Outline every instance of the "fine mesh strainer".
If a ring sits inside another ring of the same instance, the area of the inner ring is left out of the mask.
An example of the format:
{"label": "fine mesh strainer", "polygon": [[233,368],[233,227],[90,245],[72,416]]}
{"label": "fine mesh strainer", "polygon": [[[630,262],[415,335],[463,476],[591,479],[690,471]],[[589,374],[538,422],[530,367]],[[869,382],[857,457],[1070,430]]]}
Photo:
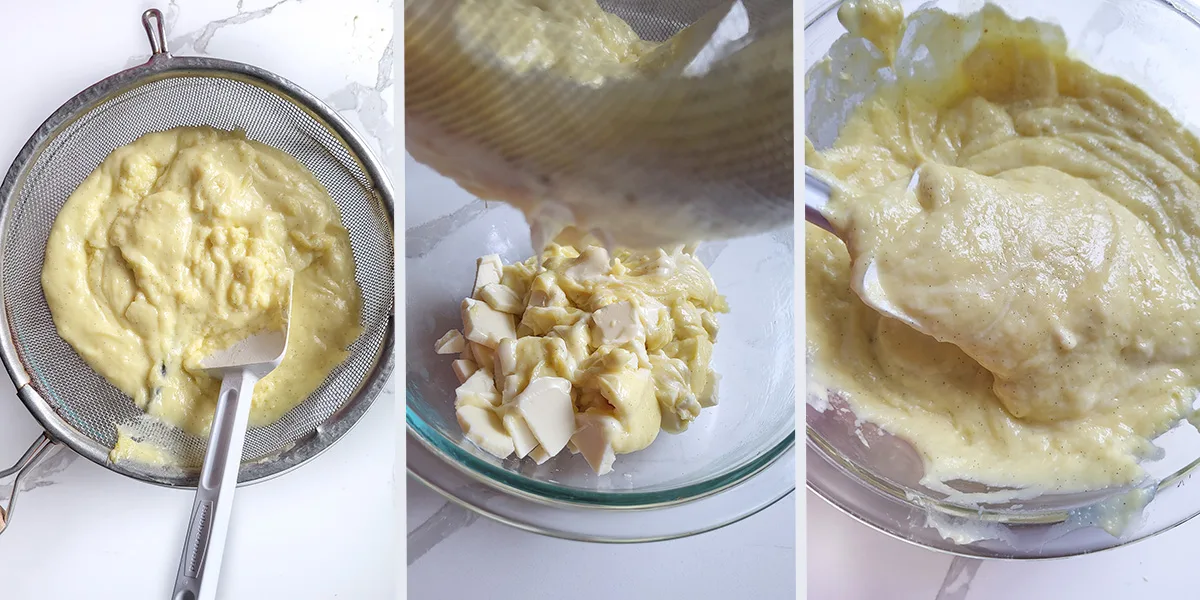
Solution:
{"label": "fine mesh strainer", "polygon": [[[238,482],[255,482],[290,470],[321,453],[353,426],[382,389],[393,368],[394,275],[393,242],[393,194],[382,167],[359,136],[330,108],[291,82],[251,65],[202,57],[174,57],[167,52],[161,13],[153,8],[141,16],[153,51],[148,62],[104,79],[71,99],[42,124],[17,156],[0,189],[0,355],[21,399],[46,431],[14,469],[0,473],[1,478],[27,468],[58,442],[109,469],[139,480],[174,487],[195,487],[198,469],[157,467],[130,461],[110,462],[109,455],[117,440],[117,425],[132,425],[139,434],[198,465],[207,441],[149,419],[125,396],[90,368],[57,333],[40,284],[41,268],[50,228],[69,195],[113,150],[149,133],[184,126],[208,126],[228,130],[242,128],[248,137],[291,154],[315,175],[337,204],[350,237],[362,299],[361,333],[346,359],[311,396],[276,423],[248,431]],[[5,520],[5,508],[0,504],[0,532]]]}
{"label": "fine mesh strainer", "polygon": [[[600,83],[576,81],[547,70],[515,70],[496,54],[513,23],[465,11],[466,0],[405,0],[405,75],[406,151],[482,199],[503,201],[521,209],[534,227],[570,224],[623,246],[648,247],[761,233],[790,224],[794,217],[792,3],[785,0],[600,0],[599,7],[624,19],[643,40],[667,43],[636,63],[639,76],[607,78]],[[549,5],[553,0],[525,0],[528,5]]]}

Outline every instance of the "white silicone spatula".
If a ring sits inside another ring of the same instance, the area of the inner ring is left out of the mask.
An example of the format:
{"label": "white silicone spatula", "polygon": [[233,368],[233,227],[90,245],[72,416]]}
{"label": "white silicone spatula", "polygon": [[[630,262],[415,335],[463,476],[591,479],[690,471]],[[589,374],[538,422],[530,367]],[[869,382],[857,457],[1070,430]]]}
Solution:
{"label": "white silicone spatula", "polygon": [[[248,423],[253,390],[256,383],[279,365],[286,351],[289,319],[285,312],[283,331],[268,331],[253,335],[225,350],[213,354],[201,361],[201,366],[210,373],[223,378],[198,485],[172,600],[215,600],[219,576]],[[285,307],[291,308],[291,291],[289,287]]]}
{"label": "white silicone spatula", "polygon": [[[833,186],[816,171],[805,166],[805,220],[831,233],[845,242],[845,233],[836,228],[829,217],[828,206],[832,192]],[[905,323],[916,329],[921,330],[918,323],[889,299],[880,281],[877,267],[874,262],[870,262],[861,270],[862,278],[855,283],[856,291],[865,304],[880,313]],[[921,171],[919,167],[914,172],[908,185],[909,192],[913,190],[919,181]]]}

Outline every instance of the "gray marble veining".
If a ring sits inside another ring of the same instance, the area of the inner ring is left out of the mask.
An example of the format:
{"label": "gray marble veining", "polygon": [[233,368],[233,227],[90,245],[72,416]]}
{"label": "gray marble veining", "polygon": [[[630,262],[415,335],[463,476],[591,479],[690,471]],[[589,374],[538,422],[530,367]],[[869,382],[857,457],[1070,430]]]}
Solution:
{"label": "gray marble veining", "polygon": [[[360,132],[372,139],[380,153],[383,164],[390,165],[396,150],[396,142],[393,133],[393,124],[389,118],[390,109],[383,93],[394,84],[394,32],[377,61],[376,78],[372,86],[368,86],[358,82],[352,82],[322,98],[324,102],[339,112],[352,112],[358,115],[361,125]],[[175,30],[182,10],[177,0],[170,0],[164,12],[165,28],[168,35],[168,48],[173,53],[195,55],[208,55],[208,46],[216,34],[226,28],[263,19],[285,4],[298,3],[302,0],[281,0],[263,8],[249,11],[244,10],[244,0],[238,0],[235,14],[206,23],[198,29],[176,34]],[[141,54],[127,58],[125,67],[130,67],[146,62],[147,55]]]}
{"label": "gray marble veining", "polygon": [[[235,15],[207,23],[199,29],[185,33],[174,35],[181,11],[178,0],[169,0],[167,7],[163,12],[165,20],[164,28],[168,36],[167,45],[169,52],[200,55],[207,55],[207,47],[216,33],[225,27],[250,22],[264,17],[270,14],[281,5],[299,0],[282,0],[262,9],[251,11],[243,11],[243,0],[238,1]],[[125,66],[129,67],[144,63],[147,57],[143,53],[128,58]]]}
{"label": "gray marble veining", "polygon": [[965,600],[970,590],[970,586],[984,560],[971,558],[956,556],[950,564],[945,577],[934,600]]}
{"label": "gray marble veining", "polygon": [[339,111],[353,111],[358,114],[365,133],[374,139],[380,148],[381,158],[385,165],[391,165],[396,146],[393,133],[393,124],[388,118],[389,107],[383,96],[384,91],[394,84],[394,34],[386,47],[377,64],[376,80],[373,86],[369,87],[357,82],[352,82],[323,99],[330,106]]}
{"label": "gray marble veining", "polygon": [[468,224],[483,214],[487,209],[486,203],[480,200],[468,204],[450,213],[407,229],[405,235],[405,250],[406,258],[410,259],[421,258],[438,246],[453,232]]}
{"label": "gray marble veining", "polygon": [[410,567],[419,559],[452,534],[470,525],[478,519],[479,515],[452,502],[446,502],[438,511],[423,523],[407,534],[407,563]]}
{"label": "gray marble veining", "polygon": [[[199,30],[176,36],[170,37],[168,41],[168,47],[174,51],[178,49],[188,49],[195,54],[207,55],[207,46],[217,32],[226,27],[245,23],[263,18],[269,15],[279,6],[299,0],[281,0],[267,7],[252,11],[243,11],[244,0],[238,1],[235,14],[229,17],[209,22]],[[177,0],[170,0],[165,16],[167,20],[167,31],[171,31],[178,18],[179,8]]]}

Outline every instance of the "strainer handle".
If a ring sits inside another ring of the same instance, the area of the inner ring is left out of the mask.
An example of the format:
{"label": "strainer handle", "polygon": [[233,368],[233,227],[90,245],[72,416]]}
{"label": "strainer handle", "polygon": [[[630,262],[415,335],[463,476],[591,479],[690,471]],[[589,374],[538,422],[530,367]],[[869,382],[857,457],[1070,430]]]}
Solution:
{"label": "strainer handle", "polygon": [[248,423],[253,389],[258,379],[249,369],[229,371],[224,375],[210,434],[208,446],[198,483],[183,553],[171,600],[215,600],[220,571]]}
{"label": "strainer handle", "polygon": [[57,443],[52,440],[47,433],[44,433],[36,440],[13,466],[0,472],[0,480],[4,480],[11,476],[15,475],[11,490],[7,499],[0,507],[0,535],[4,532],[14,510],[17,497],[24,477],[30,472],[32,467],[38,463],[40,459],[48,454],[50,450],[57,447]]}
{"label": "strainer handle", "polygon": [[160,10],[156,8],[152,8],[145,11],[142,16],[142,23],[148,37],[149,42],[153,58],[163,55],[169,54],[164,30],[164,17]]}

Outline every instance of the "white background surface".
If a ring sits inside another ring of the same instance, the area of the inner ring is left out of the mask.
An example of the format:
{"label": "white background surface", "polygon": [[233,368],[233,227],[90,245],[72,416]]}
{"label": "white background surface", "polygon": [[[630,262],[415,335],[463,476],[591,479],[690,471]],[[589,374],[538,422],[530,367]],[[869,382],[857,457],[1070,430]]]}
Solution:
{"label": "white background surface", "polygon": [[[283,0],[251,0],[188,0],[152,2],[145,0],[0,0],[0,169],[4,170],[36,127],[70,96],[113,72],[145,61],[149,51],[139,15],[153,5],[166,12],[171,49],[180,54],[205,54],[255,64],[289,78],[335,107],[367,136],[386,161],[391,153],[391,51],[393,12],[387,0]],[[223,599],[374,599],[394,597],[393,488],[395,429],[394,384],[344,439],[300,470],[238,491],[220,591]],[[44,598],[147,599],[168,597],[175,576],[192,499],[189,492],[164,489],[116,475],[65,450],[47,462],[22,493],[10,528],[0,536],[0,599]],[[41,431],[17,399],[7,376],[0,379],[0,469],[12,464]],[[10,481],[2,481],[0,495],[6,498]]]}
{"label": "white background surface", "polygon": [[[626,600],[722,599],[789,600],[796,598],[795,493],[756,515],[722,529],[689,538],[657,543],[618,546],[566,541],[520,531],[467,512],[410,478],[408,485],[408,598],[412,600],[457,600],[461,598],[485,598],[489,600]],[[433,518],[442,522],[432,540],[413,533]]]}
{"label": "white background surface", "polygon": [[1196,549],[1200,534],[1200,521],[1193,521],[1158,536],[1128,546],[1083,557],[1037,562],[981,561],[957,558],[956,576],[946,577],[954,558],[899,541],[851,519],[811,493],[807,499],[807,542],[808,598],[812,600],[1120,600],[1149,599],[1182,600],[1200,597],[1196,584]]}

